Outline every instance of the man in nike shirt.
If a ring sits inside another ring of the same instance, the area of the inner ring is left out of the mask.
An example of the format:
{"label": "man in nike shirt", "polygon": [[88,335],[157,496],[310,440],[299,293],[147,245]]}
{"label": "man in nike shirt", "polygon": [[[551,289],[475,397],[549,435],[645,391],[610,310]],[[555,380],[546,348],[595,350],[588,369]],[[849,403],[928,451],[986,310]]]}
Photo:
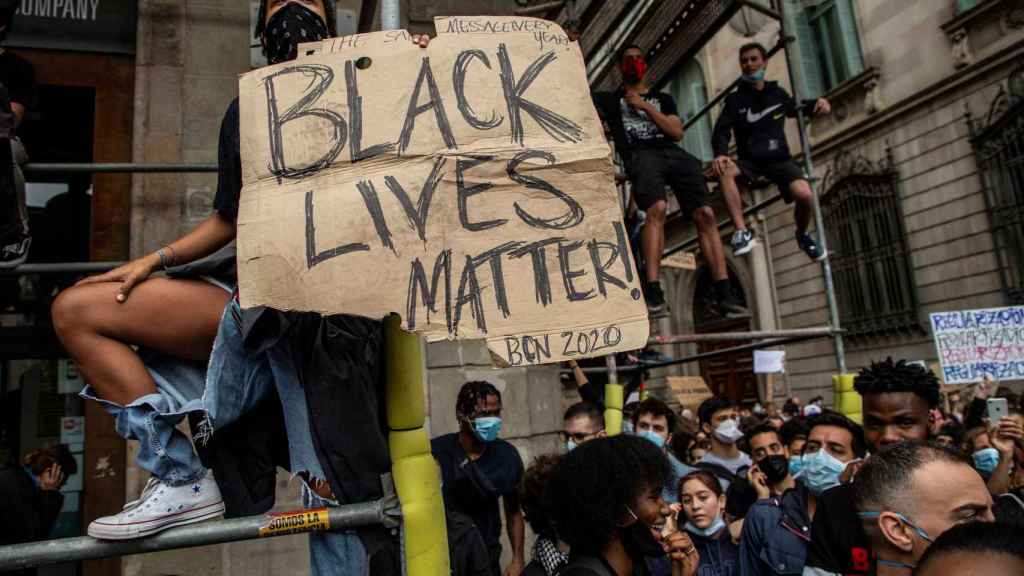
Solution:
{"label": "man in nike shirt", "polygon": [[[746,254],[754,247],[753,233],[746,228],[740,191],[762,177],[776,185],[787,203],[795,203],[796,239],[801,249],[814,261],[821,261],[827,255],[807,232],[812,212],[812,191],[802,169],[792,159],[785,135],[786,117],[796,117],[798,104],[778,83],[764,81],[767,51],[762,44],[750,42],[739,49],[742,81],[737,89],[726,98],[724,108],[715,125],[712,138],[714,156],[713,169],[720,182],[725,203],[735,228],[731,243],[735,256]],[[815,115],[826,115],[832,111],[826,99],[817,99],[811,111]],[[734,162],[729,155],[730,137],[735,135],[738,160]]]}

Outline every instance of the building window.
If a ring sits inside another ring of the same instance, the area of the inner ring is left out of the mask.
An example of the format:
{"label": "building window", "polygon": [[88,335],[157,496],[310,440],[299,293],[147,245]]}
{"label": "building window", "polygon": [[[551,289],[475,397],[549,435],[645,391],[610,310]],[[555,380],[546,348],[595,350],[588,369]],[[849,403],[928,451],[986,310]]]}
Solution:
{"label": "building window", "polygon": [[986,204],[989,214],[995,252],[1000,271],[1003,290],[1009,304],[1018,305],[1024,304],[1024,66],[1011,74],[1006,87],[1002,87],[990,106],[987,116],[970,124],[972,142],[975,152]]}
{"label": "building window", "polygon": [[798,40],[805,96],[811,98],[818,97],[859,74],[865,69],[853,8],[852,0],[824,0],[804,8],[795,15],[795,27]]}
{"label": "building window", "polygon": [[[702,68],[696,59],[692,59],[683,66],[672,80],[666,85],[665,90],[676,100],[681,119],[684,124],[691,119],[706,106],[708,102],[706,82]],[[708,162],[712,160],[711,137],[711,123],[710,114],[706,114],[686,130],[681,145],[683,149],[702,161]]]}
{"label": "building window", "polygon": [[821,203],[827,235],[841,325],[854,337],[898,332],[920,328],[916,287],[897,186],[897,176],[890,158],[876,164],[848,153],[840,153],[823,181]]}

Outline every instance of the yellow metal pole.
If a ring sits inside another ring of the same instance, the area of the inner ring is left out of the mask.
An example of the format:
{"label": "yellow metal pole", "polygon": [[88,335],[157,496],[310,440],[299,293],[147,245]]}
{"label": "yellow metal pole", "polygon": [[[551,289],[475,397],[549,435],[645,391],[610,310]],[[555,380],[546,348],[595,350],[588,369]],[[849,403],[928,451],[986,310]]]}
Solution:
{"label": "yellow metal pole", "polygon": [[854,388],[854,384],[855,374],[841,374],[832,376],[834,392],[834,399],[833,406],[836,411],[848,417],[858,424],[862,423],[862,401],[861,397]]}
{"label": "yellow metal pole", "polygon": [[614,354],[606,357],[606,364],[608,368],[608,375],[609,381],[605,388],[605,409],[604,413],[605,425],[605,431],[608,436],[615,436],[621,433],[622,429],[623,413],[622,411],[624,399],[624,387],[617,382],[617,368]]}
{"label": "yellow metal pole", "polygon": [[399,315],[390,315],[385,319],[386,381],[386,409],[393,480],[402,508],[405,564],[407,576],[433,576],[450,574],[446,523],[439,472],[431,452],[429,438],[424,427],[425,419],[424,390],[421,347],[418,336],[402,330]]}

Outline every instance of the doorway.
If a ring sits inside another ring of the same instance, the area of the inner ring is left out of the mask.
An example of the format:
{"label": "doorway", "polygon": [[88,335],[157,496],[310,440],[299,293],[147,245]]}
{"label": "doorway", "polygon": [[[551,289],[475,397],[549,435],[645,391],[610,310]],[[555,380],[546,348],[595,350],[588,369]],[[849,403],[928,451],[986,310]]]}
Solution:
{"label": "doorway", "polygon": [[[748,352],[720,356],[700,361],[700,371],[711,392],[716,395],[724,395],[736,404],[757,402],[756,376],[753,370],[753,352]],[[751,331],[751,319],[727,319],[713,312],[711,304],[714,300],[713,280],[707,265],[699,269],[693,304],[693,316],[696,333],[745,332]],[[746,344],[747,341],[731,341],[699,342],[697,348],[699,354]],[[738,278],[731,268],[728,270],[731,289],[734,295],[743,305],[747,306],[744,290]]]}

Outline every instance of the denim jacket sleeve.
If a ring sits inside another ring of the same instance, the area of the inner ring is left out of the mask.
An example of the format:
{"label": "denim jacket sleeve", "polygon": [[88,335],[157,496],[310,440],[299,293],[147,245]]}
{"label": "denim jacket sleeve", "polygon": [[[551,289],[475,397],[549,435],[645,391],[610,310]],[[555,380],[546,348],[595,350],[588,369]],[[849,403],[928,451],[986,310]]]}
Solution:
{"label": "denim jacket sleeve", "polygon": [[760,553],[765,544],[765,515],[770,509],[766,507],[764,501],[759,501],[748,513],[744,522],[740,541],[739,560],[739,576],[759,576],[763,574]]}

